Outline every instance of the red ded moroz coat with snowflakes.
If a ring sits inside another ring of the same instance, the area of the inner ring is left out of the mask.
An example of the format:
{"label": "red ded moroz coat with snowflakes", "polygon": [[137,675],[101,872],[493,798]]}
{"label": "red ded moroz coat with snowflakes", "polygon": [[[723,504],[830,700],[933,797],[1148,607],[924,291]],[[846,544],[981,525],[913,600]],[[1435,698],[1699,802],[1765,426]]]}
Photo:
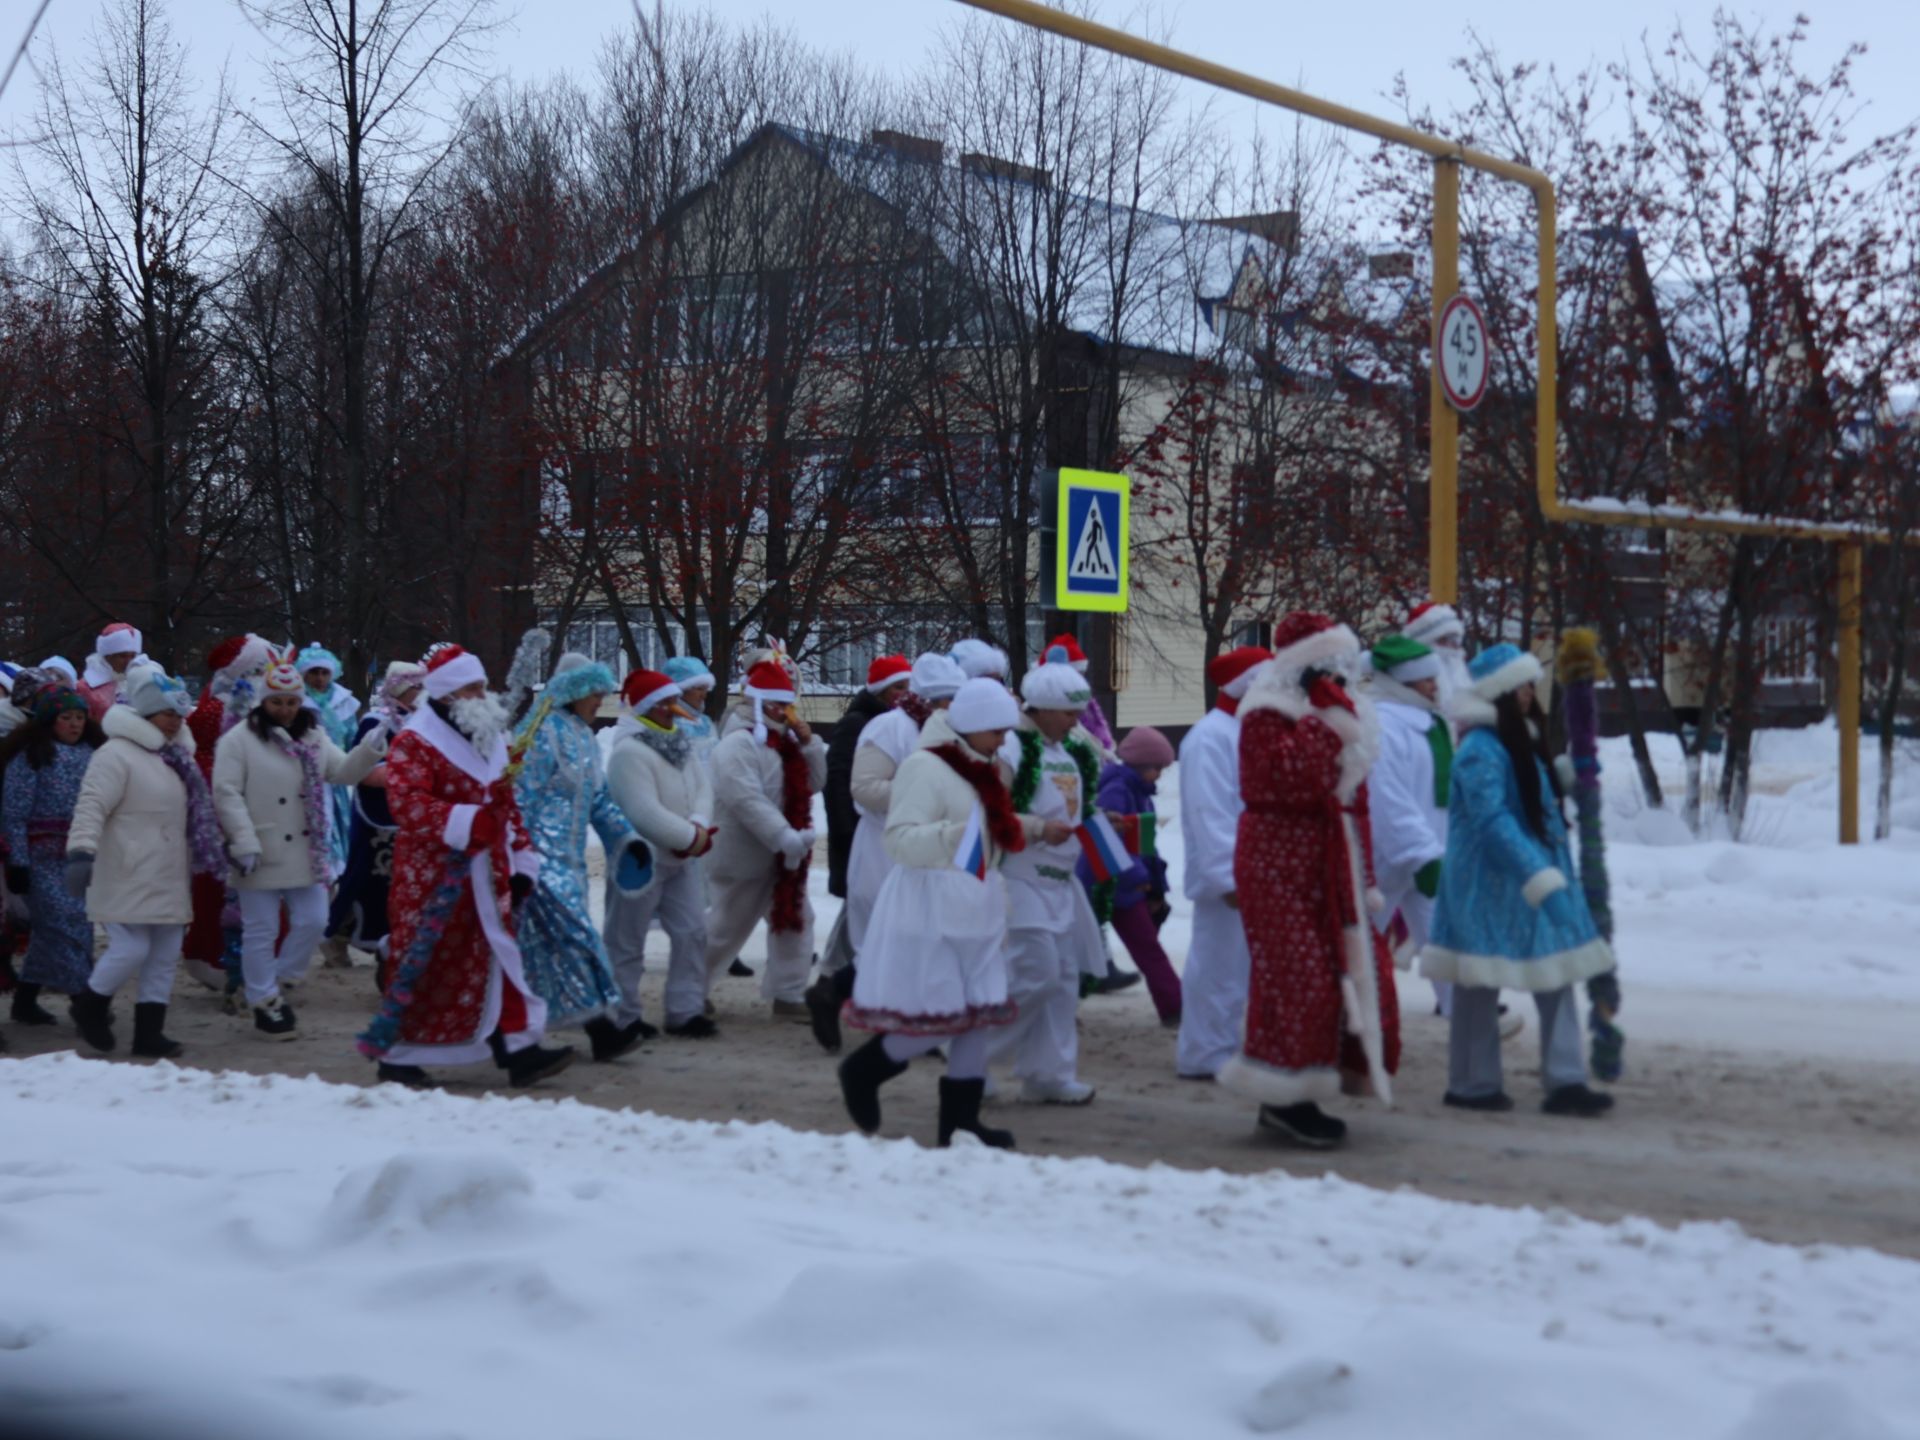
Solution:
{"label": "red ded moroz coat with snowflakes", "polygon": [[537,875],[539,863],[513,797],[504,741],[496,741],[493,754],[482,757],[464,735],[423,704],[393,743],[386,763],[388,804],[397,825],[390,896],[392,988],[426,924],[429,906],[457,890],[458,897],[406,1002],[397,1043],[381,1058],[395,1064],[471,1064],[489,1058],[488,1038],[496,1028],[508,1036],[544,1031],[545,1006],[527,985],[514,934],[509,888],[514,874]]}
{"label": "red ded moroz coat with snowflakes", "polygon": [[1307,693],[1300,671],[1358,647],[1350,631],[1325,622],[1289,657],[1276,634],[1278,660],[1241,701],[1240,776],[1245,810],[1239,822],[1234,873],[1252,963],[1244,1049],[1219,1075],[1221,1085],[1265,1105],[1280,1107],[1332,1098],[1342,1090],[1361,1094],[1369,1087],[1390,1103],[1390,1080],[1399,1060],[1398,1009],[1390,953],[1370,922],[1369,900],[1375,900],[1365,778],[1377,751],[1377,725],[1370,702],[1321,680]]}

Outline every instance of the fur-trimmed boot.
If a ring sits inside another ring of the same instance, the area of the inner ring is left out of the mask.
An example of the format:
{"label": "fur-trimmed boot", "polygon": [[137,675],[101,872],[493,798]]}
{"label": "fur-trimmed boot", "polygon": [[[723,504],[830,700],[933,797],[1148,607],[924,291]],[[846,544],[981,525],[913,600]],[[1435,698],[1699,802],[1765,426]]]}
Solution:
{"label": "fur-trimmed boot", "polygon": [[184,1046],[166,1036],[163,1031],[169,1005],[156,1002],[141,1002],[134,1006],[134,1037],[130,1052],[136,1056],[151,1058],[173,1058],[183,1053]]}
{"label": "fur-trimmed boot", "polygon": [[962,1131],[971,1133],[983,1144],[991,1148],[1011,1150],[1015,1148],[1015,1137],[1010,1131],[983,1126],[979,1118],[985,1087],[984,1078],[960,1079],[942,1077],[939,1083],[939,1102],[938,1143],[941,1148],[950,1147],[954,1133]]}
{"label": "fur-trimmed boot", "polygon": [[882,1117],[879,1094],[882,1085],[908,1070],[908,1063],[893,1060],[884,1049],[884,1036],[876,1034],[842,1061],[837,1070],[845,1104],[851,1119],[863,1133],[874,1134],[880,1129]]}

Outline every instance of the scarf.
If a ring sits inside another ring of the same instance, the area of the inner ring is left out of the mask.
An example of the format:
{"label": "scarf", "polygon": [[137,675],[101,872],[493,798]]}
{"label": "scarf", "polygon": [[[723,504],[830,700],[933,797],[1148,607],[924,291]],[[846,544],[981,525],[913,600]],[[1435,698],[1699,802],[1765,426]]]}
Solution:
{"label": "scarf", "polygon": [[331,797],[320,768],[319,746],[312,740],[296,740],[283,728],[275,727],[272,734],[275,745],[298,761],[302,771],[302,796],[308,832],[310,874],[314,883],[323,885],[331,883]]}
{"label": "scarf", "polygon": [[187,834],[192,860],[192,873],[224,877],[229,867],[222,837],[208,784],[192,757],[178,745],[168,742],[159,747],[158,754],[185,786],[188,813]]}
{"label": "scarf", "polygon": [[897,708],[912,718],[917,728],[923,729],[934,711],[933,703],[924,697],[909,691],[903,698]]}
{"label": "scarf", "polygon": [[[796,831],[809,829],[812,818],[811,779],[805,754],[799,743],[787,730],[768,735],[767,744],[780,756],[782,773],[782,815],[787,824]],[[769,924],[773,934],[794,933],[805,929],[805,900],[811,855],[804,856],[799,866],[789,869],[781,856],[775,855],[776,881]]]}
{"label": "scarf", "polygon": [[1450,727],[1444,718],[1435,716],[1428,728],[1426,739],[1432,753],[1434,769],[1434,802],[1437,808],[1445,810],[1449,807],[1451,769],[1454,756],[1454,746]]}
{"label": "scarf", "polygon": [[931,753],[943,761],[973,788],[982,805],[990,838],[1004,852],[1020,852],[1026,847],[1025,833],[1008,791],[993,761],[973,758],[960,743],[950,742],[929,748]]}
{"label": "scarf", "polygon": [[1216,698],[1216,709],[1230,716],[1236,716],[1240,707],[1240,700],[1221,692]]}
{"label": "scarf", "polygon": [[635,717],[636,725],[632,734],[677,769],[684,767],[692,752],[692,738],[678,727],[671,729],[659,726],[643,717]]}

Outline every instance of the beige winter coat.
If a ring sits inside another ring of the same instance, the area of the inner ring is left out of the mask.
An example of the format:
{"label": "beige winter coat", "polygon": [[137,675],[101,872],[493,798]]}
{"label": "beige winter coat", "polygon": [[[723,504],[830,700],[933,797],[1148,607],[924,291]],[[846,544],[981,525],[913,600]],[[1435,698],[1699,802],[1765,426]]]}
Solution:
{"label": "beige winter coat", "polygon": [[714,797],[706,766],[691,746],[684,765],[674,766],[635,732],[615,742],[607,763],[607,781],[610,795],[636,831],[656,852],[656,865],[669,870],[686,863],[675,856],[692,848],[698,838],[696,824],[711,824]]}
{"label": "beige winter coat", "polygon": [[[781,754],[771,746],[754,736],[751,713],[736,710],[727,719],[725,732],[711,757],[713,791],[719,832],[707,863],[710,875],[719,881],[764,877],[791,831],[782,812],[783,780]],[[817,735],[803,749],[813,794],[823,789],[826,773],[826,748]]]}
{"label": "beige winter coat", "polygon": [[[311,864],[307,806],[303,797],[304,774],[299,758],[280,745],[257,734],[245,722],[228,731],[216,745],[213,781],[214,801],[230,855],[236,860],[251,854],[261,859],[251,876],[233,875],[234,888],[253,891],[297,889],[317,883]],[[388,749],[383,730],[375,729],[349,754],[343,754],[317,724],[304,738],[319,747],[321,777],[330,785],[356,785],[378,765]]]}
{"label": "beige winter coat", "polygon": [[[159,753],[166,740],[157,727],[125,706],[112,706],[101,722],[109,741],[93,755],[84,777],[68,835],[68,854],[92,854],[96,859],[86,898],[87,916],[95,922],[154,925],[187,925],[192,919],[187,793],[183,782]],[[184,725],[172,743],[190,757],[195,744]]]}
{"label": "beige winter coat", "polygon": [[[984,760],[953,729],[944,710],[931,715],[921,733],[919,748],[901,764],[891,783],[884,840],[889,857],[899,866],[939,870],[951,868],[972,816],[981,803],[974,786],[943,759],[928,752],[938,745],[957,744],[970,758]],[[989,832],[983,836],[989,867],[997,866],[1003,853]],[[1006,778],[1004,767],[998,767],[1003,783]]]}

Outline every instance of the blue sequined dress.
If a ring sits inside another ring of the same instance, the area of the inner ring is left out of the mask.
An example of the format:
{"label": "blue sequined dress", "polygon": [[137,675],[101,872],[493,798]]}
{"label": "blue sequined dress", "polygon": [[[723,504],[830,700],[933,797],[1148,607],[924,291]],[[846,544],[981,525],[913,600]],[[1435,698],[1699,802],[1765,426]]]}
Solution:
{"label": "blue sequined dress", "polygon": [[593,732],[589,724],[567,709],[553,709],[537,729],[516,784],[516,798],[529,834],[542,860],[536,888],[518,914],[517,938],[529,984],[549,1007],[549,1024],[564,1025],[601,1015],[619,1004],[620,995],[601,935],[590,919],[586,851],[588,825],[598,833],[611,860],[635,833],[609,794]]}

